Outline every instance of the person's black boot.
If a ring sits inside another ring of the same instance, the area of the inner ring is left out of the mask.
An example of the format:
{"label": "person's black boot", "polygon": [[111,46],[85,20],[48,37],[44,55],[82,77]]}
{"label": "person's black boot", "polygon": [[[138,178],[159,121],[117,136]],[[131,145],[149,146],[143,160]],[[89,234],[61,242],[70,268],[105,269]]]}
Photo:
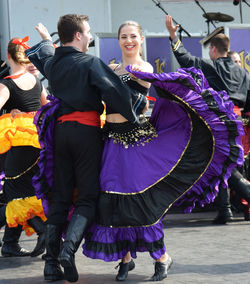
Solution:
{"label": "person's black boot", "polygon": [[64,275],[61,269],[60,264],[58,258],[60,253],[61,243],[62,228],[59,225],[47,224],[45,230],[45,241],[46,253],[43,258],[45,260],[44,275],[44,280],[51,281],[55,281],[64,279]]}
{"label": "person's black boot", "polygon": [[160,281],[167,277],[168,270],[170,269],[173,262],[172,258],[168,255],[168,257],[166,261],[164,262],[155,262],[155,272],[153,276],[151,277],[150,281]]}
{"label": "person's black boot", "polygon": [[28,224],[34,229],[38,236],[37,242],[35,247],[31,253],[30,256],[33,257],[39,256],[41,254],[45,251],[45,225],[41,218],[37,216],[33,218],[28,220]]}
{"label": "person's black boot", "polygon": [[233,215],[231,209],[230,200],[229,191],[228,187],[227,189],[220,187],[219,189],[218,198],[218,202],[219,210],[218,214],[214,220],[213,219],[213,224],[225,224],[230,221],[232,220]]}
{"label": "person's black boot", "polygon": [[20,226],[9,228],[6,224],[4,235],[2,240],[3,242],[1,253],[3,257],[19,257],[30,256],[30,252],[29,251],[25,249],[20,247],[20,246],[18,243],[20,236],[22,232],[22,227]]}
{"label": "person's black boot", "polygon": [[116,277],[116,281],[122,281],[126,280],[127,276],[128,276],[128,272],[134,269],[135,268],[135,264],[132,258],[131,261],[127,263],[120,262],[116,268],[116,270],[119,266],[119,270],[118,273]]}
{"label": "person's black boot", "polygon": [[229,177],[228,183],[229,187],[233,190],[242,198],[244,198],[250,205],[250,182],[244,178],[242,174],[236,169],[234,169],[232,173],[230,179]]}
{"label": "person's black boot", "polygon": [[61,264],[64,268],[64,275],[66,280],[70,282],[75,282],[77,281],[79,276],[77,270],[75,263],[75,253],[79,247],[81,242],[82,241],[84,232],[87,226],[88,222],[87,218],[81,215],[77,214],[78,215],[73,215],[68,226],[65,239],[63,245],[62,250],[60,256],[60,262]]}

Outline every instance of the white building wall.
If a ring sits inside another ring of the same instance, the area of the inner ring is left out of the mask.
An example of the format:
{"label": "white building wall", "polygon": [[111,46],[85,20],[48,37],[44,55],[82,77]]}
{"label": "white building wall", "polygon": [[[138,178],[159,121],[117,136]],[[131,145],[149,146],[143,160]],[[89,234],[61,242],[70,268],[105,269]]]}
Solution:
{"label": "white building wall", "polygon": [[6,59],[6,50],[9,39],[13,37],[24,37],[28,35],[30,39],[29,42],[31,46],[41,40],[35,29],[37,23],[42,22],[48,29],[51,33],[57,31],[57,22],[60,16],[69,13],[86,14],[89,16],[90,20],[91,31],[93,34],[97,32],[111,32],[110,1],[111,0],[0,0],[0,28],[1,50],[1,57]]}
{"label": "white building wall", "polygon": [[[123,21],[131,19],[139,22],[144,30],[151,33],[167,33],[165,26],[165,15],[163,11],[158,8],[152,0],[0,0],[0,33],[1,47],[0,54],[2,59],[6,59],[6,50],[9,39],[16,36],[21,37],[29,35],[31,45],[38,42],[40,38],[34,28],[37,23],[41,22],[45,24],[50,32],[55,32],[58,19],[61,15],[69,13],[89,14],[92,33],[112,32],[116,33],[119,26]],[[204,17],[202,17],[203,12],[194,1],[186,0],[173,1],[165,0],[161,0],[161,6],[178,22],[191,34],[207,34],[207,25]],[[229,24],[235,24],[240,23],[239,5],[234,7],[233,0],[216,1],[210,0],[204,1],[200,0],[199,2],[207,12],[218,12],[232,16],[235,20]],[[242,3],[243,24],[250,24],[250,9],[246,4]],[[223,26],[227,23],[218,22],[216,26]],[[210,23],[210,32],[215,29]]]}

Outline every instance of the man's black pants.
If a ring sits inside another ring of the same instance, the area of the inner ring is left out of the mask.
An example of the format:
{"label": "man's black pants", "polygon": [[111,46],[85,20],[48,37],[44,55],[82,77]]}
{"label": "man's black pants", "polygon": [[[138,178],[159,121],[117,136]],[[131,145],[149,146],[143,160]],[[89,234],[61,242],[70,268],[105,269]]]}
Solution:
{"label": "man's black pants", "polygon": [[73,191],[77,188],[78,195],[76,199],[74,214],[79,214],[86,217],[91,223],[95,218],[97,199],[100,192],[99,177],[101,165],[101,160],[103,145],[101,131],[99,127],[90,126],[78,123],[79,122],[66,122],[56,125],[55,129],[54,144],[54,182],[51,202],[47,224],[61,225],[65,223],[67,218],[69,208],[72,203]]}

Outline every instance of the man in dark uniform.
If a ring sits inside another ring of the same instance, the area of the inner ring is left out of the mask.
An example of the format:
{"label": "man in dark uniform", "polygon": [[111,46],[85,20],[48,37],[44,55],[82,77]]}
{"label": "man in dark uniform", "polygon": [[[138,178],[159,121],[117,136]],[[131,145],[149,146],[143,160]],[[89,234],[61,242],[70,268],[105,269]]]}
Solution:
{"label": "man in dark uniform", "polygon": [[[54,49],[48,30],[40,23],[36,28],[42,37],[43,41],[25,52],[30,60],[48,80],[53,94],[60,102],[54,136],[54,180],[52,198],[47,222],[46,241],[46,259],[44,273],[45,280],[57,280],[63,277],[58,261],[59,254],[60,263],[64,268],[64,278],[72,283],[78,280],[78,273],[75,265],[74,256],[82,240],[84,232],[89,225],[94,221],[97,199],[100,191],[99,186],[99,175],[101,163],[102,147],[102,141],[100,129],[100,115],[103,111],[102,99],[113,110],[121,114],[128,120],[136,123],[136,116],[132,110],[129,90],[122,83],[119,77],[105,64],[99,58],[86,54],[90,42],[92,38],[87,16],[71,14],[60,17],[58,24],[58,33],[62,46]],[[77,188],[78,194],[73,215],[68,226],[62,249],[60,253],[60,239],[67,217],[72,198],[74,188]]]}
{"label": "man in dark uniform", "polygon": [[[209,84],[214,90],[219,91],[225,90],[228,94],[234,105],[243,110],[246,106],[247,96],[249,99],[250,93],[250,78],[246,71],[237,65],[232,58],[228,57],[229,46],[230,42],[228,37],[223,34],[218,34],[210,40],[209,53],[210,59],[205,59],[193,56],[186,50],[177,35],[178,25],[174,26],[171,15],[166,15],[166,26],[169,32],[171,45],[174,55],[181,67],[185,68],[192,67],[202,70]],[[229,197],[229,190],[227,189],[220,188],[218,196],[219,206],[219,211],[214,223],[217,224],[224,224],[232,218],[231,208]],[[243,197],[248,201],[250,201],[250,187],[249,182],[241,178],[239,179],[240,175],[237,169],[234,169],[231,177],[228,181],[230,186],[237,184],[237,188],[234,190],[241,190],[241,195],[243,192]]]}

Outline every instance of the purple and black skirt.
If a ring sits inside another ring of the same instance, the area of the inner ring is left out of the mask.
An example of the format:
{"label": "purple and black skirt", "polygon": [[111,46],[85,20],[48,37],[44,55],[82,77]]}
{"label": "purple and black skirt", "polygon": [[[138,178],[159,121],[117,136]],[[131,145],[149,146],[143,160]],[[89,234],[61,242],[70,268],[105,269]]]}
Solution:
{"label": "purple and black skirt", "polygon": [[102,168],[100,178],[101,192],[98,204],[98,212],[96,221],[86,234],[83,246],[83,253],[90,258],[108,261],[115,261],[124,257],[128,251],[136,259],[136,252],[148,251],[154,259],[158,259],[165,251],[162,219],[173,204],[185,208],[184,213],[190,213],[197,203],[201,206],[213,202],[218,192],[218,187],[226,188],[228,179],[234,167],[243,164],[243,150],[241,144],[241,137],[244,133],[242,123],[233,112],[233,105],[228,96],[225,92],[217,92],[210,88],[202,72],[193,68],[179,69],[178,72],[156,74],[128,71],[132,73],[138,78],[149,81],[154,86],[159,97],[156,102],[150,119],[139,126],[134,125],[128,122],[119,124],[106,123],[106,138],[102,161]]}

